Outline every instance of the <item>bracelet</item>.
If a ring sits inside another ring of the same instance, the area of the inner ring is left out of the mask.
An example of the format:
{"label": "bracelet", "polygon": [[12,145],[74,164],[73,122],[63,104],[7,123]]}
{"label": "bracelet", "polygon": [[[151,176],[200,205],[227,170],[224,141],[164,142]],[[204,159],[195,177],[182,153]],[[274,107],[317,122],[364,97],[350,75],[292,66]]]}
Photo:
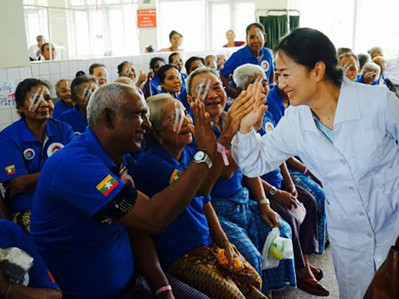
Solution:
{"label": "bracelet", "polygon": [[270,205],[270,203],[269,199],[265,198],[262,199],[258,201],[258,205],[262,205],[265,204]]}
{"label": "bracelet", "polygon": [[226,150],[224,146],[219,143],[217,143],[217,151],[222,155],[223,161],[225,166],[228,166],[229,164],[229,162],[226,154]]}
{"label": "bracelet", "polygon": [[9,298],[9,294],[10,295],[13,284],[14,283],[9,282],[9,285],[4,297],[5,299]]}
{"label": "bracelet", "polygon": [[163,292],[168,291],[172,291],[172,287],[169,285],[165,285],[167,286],[164,286],[155,291],[155,296],[156,296]]}

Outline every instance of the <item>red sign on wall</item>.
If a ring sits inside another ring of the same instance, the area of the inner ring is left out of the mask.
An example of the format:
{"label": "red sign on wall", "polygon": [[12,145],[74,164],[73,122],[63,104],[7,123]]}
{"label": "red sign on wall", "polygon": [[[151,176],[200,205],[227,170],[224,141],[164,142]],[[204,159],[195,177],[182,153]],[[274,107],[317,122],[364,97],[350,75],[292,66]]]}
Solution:
{"label": "red sign on wall", "polygon": [[138,28],[156,28],[156,9],[138,9],[137,12],[137,18]]}

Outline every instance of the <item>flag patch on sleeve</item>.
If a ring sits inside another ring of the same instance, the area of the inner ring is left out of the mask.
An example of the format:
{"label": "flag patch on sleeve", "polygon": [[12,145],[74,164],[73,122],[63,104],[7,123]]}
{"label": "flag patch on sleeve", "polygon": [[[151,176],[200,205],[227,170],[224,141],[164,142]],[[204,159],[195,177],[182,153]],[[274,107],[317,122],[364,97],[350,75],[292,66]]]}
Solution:
{"label": "flag patch on sleeve", "polygon": [[97,190],[101,192],[104,196],[108,196],[112,191],[114,189],[119,185],[118,181],[114,179],[111,175],[107,175],[96,187]]}
{"label": "flag patch on sleeve", "polygon": [[15,165],[12,165],[5,167],[5,171],[7,176],[12,175],[16,173],[16,170]]}
{"label": "flag patch on sleeve", "polygon": [[178,179],[181,173],[181,171],[177,169],[175,169],[172,173],[170,177],[169,184],[171,184]]}

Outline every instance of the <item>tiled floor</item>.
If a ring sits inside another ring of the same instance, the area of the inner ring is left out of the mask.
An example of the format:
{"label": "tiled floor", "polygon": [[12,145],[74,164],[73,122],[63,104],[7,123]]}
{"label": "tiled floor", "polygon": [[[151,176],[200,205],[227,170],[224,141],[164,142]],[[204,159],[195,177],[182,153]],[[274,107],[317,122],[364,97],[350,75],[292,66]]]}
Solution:
{"label": "tiled floor", "polygon": [[[330,248],[328,247],[323,255],[311,255],[310,258],[311,263],[316,266],[323,270],[324,276],[321,282],[330,292],[330,296],[324,298],[338,299],[339,297],[338,287],[334,271],[333,264],[331,256]],[[298,289],[290,287],[286,287],[286,288],[280,291],[275,291],[272,295],[273,299],[300,299],[323,298],[310,295]]]}

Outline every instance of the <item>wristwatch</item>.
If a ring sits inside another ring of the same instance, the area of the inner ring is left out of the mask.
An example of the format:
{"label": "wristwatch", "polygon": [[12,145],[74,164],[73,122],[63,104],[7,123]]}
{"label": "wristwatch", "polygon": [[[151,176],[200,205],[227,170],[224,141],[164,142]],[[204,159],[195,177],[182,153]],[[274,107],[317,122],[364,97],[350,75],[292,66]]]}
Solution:
{"label": "wristwatch", "polygon": [[273,186],[272,186],[269,191],[270,192],[268,192],[270,196],[274,196],[276,193],[277,189]]}
{"label": "wristwatch", "polygon": [[198,163],[205,163],[208,167],[209,170],[212,166],[212,162],[208,155],[203,151],[200,150],[199,152],[198,150],[194,156],[194,162]]}

